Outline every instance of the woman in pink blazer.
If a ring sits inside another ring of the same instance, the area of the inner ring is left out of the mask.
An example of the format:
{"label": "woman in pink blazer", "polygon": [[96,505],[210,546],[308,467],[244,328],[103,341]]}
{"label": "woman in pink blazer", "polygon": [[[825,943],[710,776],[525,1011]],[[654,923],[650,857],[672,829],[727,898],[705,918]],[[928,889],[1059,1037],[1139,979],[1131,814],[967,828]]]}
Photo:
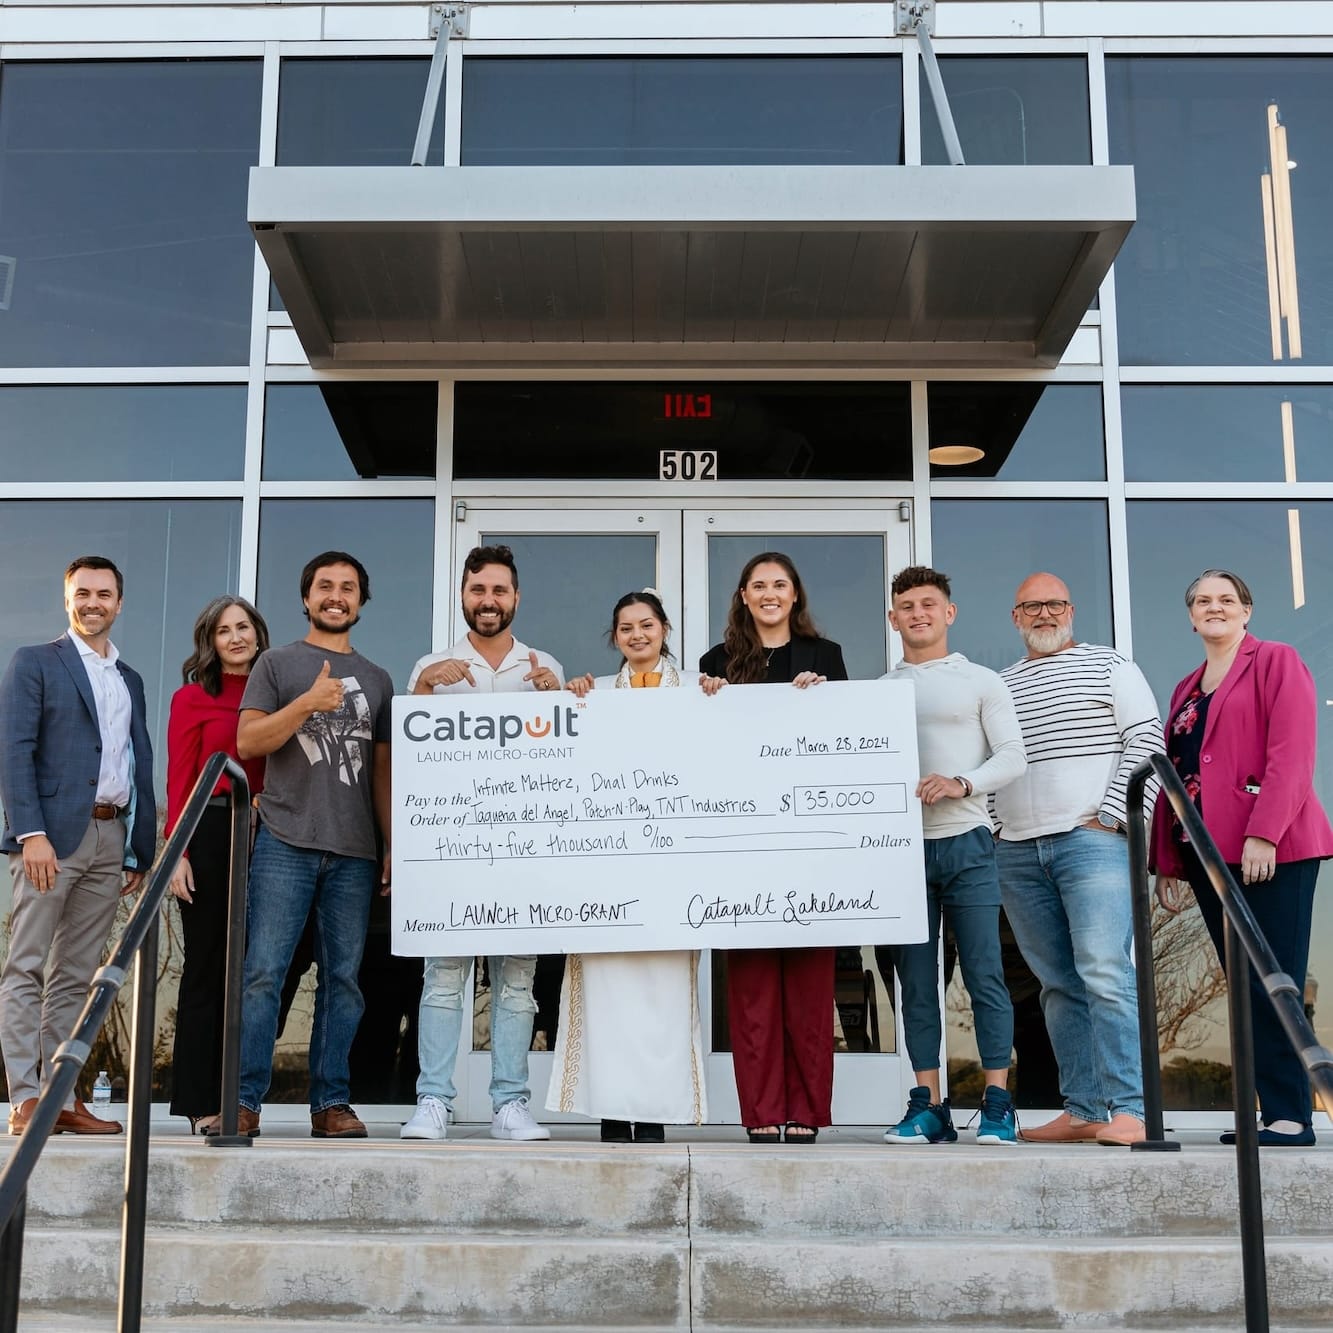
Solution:
{"label": "woman in pink blazer", "polygon": [[[1313,790],[1317,712],[1313,678],[1296,651],[1287,644],[1258,640],[1246,631],[1254,601],[1244,581],[1228,571],[1209,569],[1190,584],[1185,599],[1194,629],[1204,643],[1205,661],[1175,688],[1167,715],[1167,751],[1283,969],[1302,986],[1306,975],[1318,860],[1333,856],[1333,830]],[[1256,1085],[1263,1123],[1258,1140],[1265,1146],[1313,1146],[1311,1087],[1269,1000],[1251,972]],[[1190,884],[1218,953],[1223,962],[1222,907],[1166,798],[1159,795],[1152,828],[1152,859],[1159,901],[1169,913],[1182,910],[1182,880]]]}

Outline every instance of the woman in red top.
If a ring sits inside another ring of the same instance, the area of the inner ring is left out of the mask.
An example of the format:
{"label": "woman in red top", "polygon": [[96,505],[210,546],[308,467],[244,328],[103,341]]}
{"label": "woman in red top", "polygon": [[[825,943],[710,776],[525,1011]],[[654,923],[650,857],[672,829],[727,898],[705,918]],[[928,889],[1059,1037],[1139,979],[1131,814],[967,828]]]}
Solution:
{"label": "woman in red top", "polygon": [[[193,1132],[204,1132],[219,1111],[231,823],[228,808],[229,777],[221,777],[169,888],[180,904],[185,956],[179,988],[173,1060],[172,1113],[187,1116]],[[240,701],[255,658],[269,646],[268,629],[261,615],[246,600],[225,594],[208,603],[194,624],[194,650],[183,666],[184,685],[173,695],[169,715],[166,836],[171,833],[208,758],[220,750],[235,758]],[[254,794],[263,789],[264,759],[241,761]]]}

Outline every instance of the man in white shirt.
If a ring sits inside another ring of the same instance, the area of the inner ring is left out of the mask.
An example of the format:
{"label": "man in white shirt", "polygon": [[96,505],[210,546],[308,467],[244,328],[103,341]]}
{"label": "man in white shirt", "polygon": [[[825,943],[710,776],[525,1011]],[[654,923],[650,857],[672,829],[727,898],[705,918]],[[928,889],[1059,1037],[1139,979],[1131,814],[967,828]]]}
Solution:
{"label": "man in white shirt", "polygon": [[[1127,781],[1135,766],[1165,745],[1155,699],[1139,668],[1109,647],[1076,642],[1072,631],[1074,608],[1066,583],[1050,573],[1034,573],[1019,586],[1012,615],[1028,655],[1000,673],[1014,700],[1029,762],[1025,775],[995,796],[994,811],[999,827],[997,855],[1005,911],[1023,955],[1042,984],[1041,1005],[1059,1068],[1065,1111],[1048,1125],[1023,1131],[1023,1139],[1041,1142],[1093,1141],[1126,1147],[1145,1138],[1128,851],[1125,830]],[[1151,783],[1145,797],[1150,809],[1156,786]]]}
{"label": "man in white shirt", "polygon": [[[6,813],[1,849],[8,853],[13,889],[9,950],[0,979],[0,1033],[11,1101],[9,1132],[17,1136],[25,1131],[57,1047],[72,1034],[112,926],[119,897],[136,890],[155,854],[156,813],[143,681],[121,660],[108,635],[122,607],[123,577],[106,557],[88,556],[75,559],[65,572],[64,589],[69,631],[52,643],[17,649],[0,684],[0,797]],[[55,1133],[102,1134],[121,1132],[121,1124],[93,1116],[79,1099],[71,1099],[56,1119]]]}
{"label": "man in white shirt", "polygon": [[[507,546],[474,547],[465,560],[460,603],[469,632],[446,652],[421,658],[408,681],[409,694],[547,691],[563,688],[563,671],[557,659],[517,642],[510,628],[520,601],[517,571],[512,553]],[[535,1122],[529,1110],[528,1057],[537,1005],[533,996],[535,956],[496,956],[488,959],[491,988],[492,1072],[490,1089],[493,1111],[491,1136],[501,1140],[528,1141],[549,1139],[549,1131]],[[419,1075],[417,1109],[401,1131],[402,1139],[445,1139],[448,1114],[456,1093],[453,1077],[462,1032],[464,991],[475,961],[469,957],[427,957],[419,1014]]]}
{"label": "man in white shirt", "polygon": [[892,581],[889,620],[902,639],[903,659],[885,678],[914,683],[921,778],[915,793],[922,802],[929,937],[925,943],[894,946],[889,950],[900,982],[906,1044],[916,1080],[904,1118],[885,1132],[885,1142],[899,1147],[956,1142],[948,1100],[941,1097],[940,1068],[942,1033],[939,1005],[939,936],[942,915],[953,930],[964,982],[971,998],[985,1085],[977,1142],[1010,1145],[1017,1141],[1015,1116],[1007,1082],[1013,1039],[1013,1011],[1004,976],[999,930],[1000,889],[986,796],[1020,777],[1026,765],[1020,728],[1008,692],[998,674],[948,650],[947,636],[957,614],[947,576],[932,568],[916,566],[902,570]]}

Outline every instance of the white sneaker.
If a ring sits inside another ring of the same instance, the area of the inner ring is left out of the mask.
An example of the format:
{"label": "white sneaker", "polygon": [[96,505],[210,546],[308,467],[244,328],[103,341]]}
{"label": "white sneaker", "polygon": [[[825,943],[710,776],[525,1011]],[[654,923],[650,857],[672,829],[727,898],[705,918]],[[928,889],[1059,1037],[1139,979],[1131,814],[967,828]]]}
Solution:
{"label": "white sneaker", "polygon": [[420,1098],[412,1116],[400,1129],[400,1139],[444,1140],[447,1136],[448,1114],[446,1103],[441,1099],[432,1095],[425,1095]]}
{"label": "white sneaker", "polygon": [[529,1111],[527,1098],[521,1098],[505,1104],[494,1113],[490,1133],[493,1138],[502,1140],[525,1141],[546,1140],[550,1138],[549,1130],[536,1122]]}

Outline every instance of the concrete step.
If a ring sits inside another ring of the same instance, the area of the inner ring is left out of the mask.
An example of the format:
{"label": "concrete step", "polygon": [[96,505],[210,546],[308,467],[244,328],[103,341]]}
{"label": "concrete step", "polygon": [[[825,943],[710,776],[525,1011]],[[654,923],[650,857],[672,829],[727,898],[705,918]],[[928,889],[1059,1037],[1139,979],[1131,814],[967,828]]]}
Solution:
{"label": "concrete step", "polygon": [[[144,1312],[181,1333],[192,1327],[382,1329],[654,1330],[881,1329],[935,1331],[1040,1328],[1193,1330],[1244,1322],[1232,1151],[1195,1145],[1176,1155],[1134,1154],[1092,1146],[894,1150],[862,1142],[758,1149],[726,1141],[623,1147],[580,1141],[505,1145],[464,1136],[443,1143],[260,1141],[250,1148],[220,1149],[183,1137],[153,1140]],[[30,1188],[22,1327],[102,1328],[114,1309],[124,1141],[56,1139],[49,1146]],[[1326,1327],[1333,1288],[1333,1220],[1327,1208],[1333,1161],[1326,1148],[1264,1155],[1270,1293],[1274,1323]]]}
{"label": "concrete step", "polygon": [[[334,1320],[308,1321],[276,1321],[267,1317],[220,1316],[208,1318],[170,1319],[144,1318],[141,1326],[144,1333],[267,1333],[275,1329],[285,1333],[401,1333],[405,1330],[440,1327],[436,1321],[401,1322],[390,1323]],[[22,1333],[114,1333],[116,1322],[112,1317],[35,1315],[24,1315]],[[524,1333],[608,1333],[609,1325],[557,1326],[520,1325]],[[968,1333],[1050,1333],[1050,1328],[1041,1328],[971,1324]],[[1237,1324],[1179,1327],[1173,1333],[1236,1333]],[[1272,1323],[1269,1333],[1312,1333],[1309,1325]],[[449,1333],[495,1333],[495,1325],[453,1325]],[[894,1327],[893,1333],[940,1333],[937,1327],[918,1324]],[[745,1333],[790,1333],[790,1329],[779,1326],[746,1325]],[[1097,1333],[1144,1333],[1141,1329],[1120,1325],[1113,1327],[1097,1326]],[[845,1333],[836,1325],[805,1326],[802,1333]]]}
{"label": "concrete step", "polygon": [[[956,1240],[833,1242],[602,1240],[597,1242],[478,1237],[462,1243],[368,1231],[362,1235],[187,1234],[154,1230],[148,1251],[144,1310],[156,1316],[187,1318],[210,1312],[280,1320],[345,1319],[494,1327],[577,1326],[709,1330],[747,1329],[757,1323],[803,1329],[822,1324],[855,1330],[921,1324],[947,1330],[995,1318],[1045,1327],[1178,1326],[1243,1318],[1238,1246],[1209,1241],[988,1243],[963,1247]],[[24,1260],[25,1309],[93,1314],[113,1289],[118,1239],[112,1230],[40,1231],[30,1237]],[[1333,1243],[1281,1237],[1267,1247],[1274,1318],[1314,1324],[1327,1319],[1333,1280]]]}
{"label": "concrete step", "polygon": [[[1236,1232],[1237,1198],[1233,1152],[1204,1146],[1172,1154],[1137,1154],[1090,1145],[900,1149],[859,1147],[755,1148],[726,1145],[607,1146],[584,1143],[515,1144],[483,1142],[417,1143],[258,1141],[250,1148],[215,1148],[198,1139],[156,1141],[150,1158],[149,1217],[159,1224],[217,1223],[253,1227],[317,1224],[325,1231],[358,1230],[370,1219],[377,1230],[417,1232],[447,1226],[449,1234],[724,1237],[991,1236],[1229,1236]],[[29,1189],[29,1217],[59,1224],[110,1221],[122,1188],[123,1140],[52,1139]],[[1262,1159],[1267,1233],[1333,1237],[1333,1211],[1327,1207],[1333,1156],[1319,1148],[1266,1153]]]}

